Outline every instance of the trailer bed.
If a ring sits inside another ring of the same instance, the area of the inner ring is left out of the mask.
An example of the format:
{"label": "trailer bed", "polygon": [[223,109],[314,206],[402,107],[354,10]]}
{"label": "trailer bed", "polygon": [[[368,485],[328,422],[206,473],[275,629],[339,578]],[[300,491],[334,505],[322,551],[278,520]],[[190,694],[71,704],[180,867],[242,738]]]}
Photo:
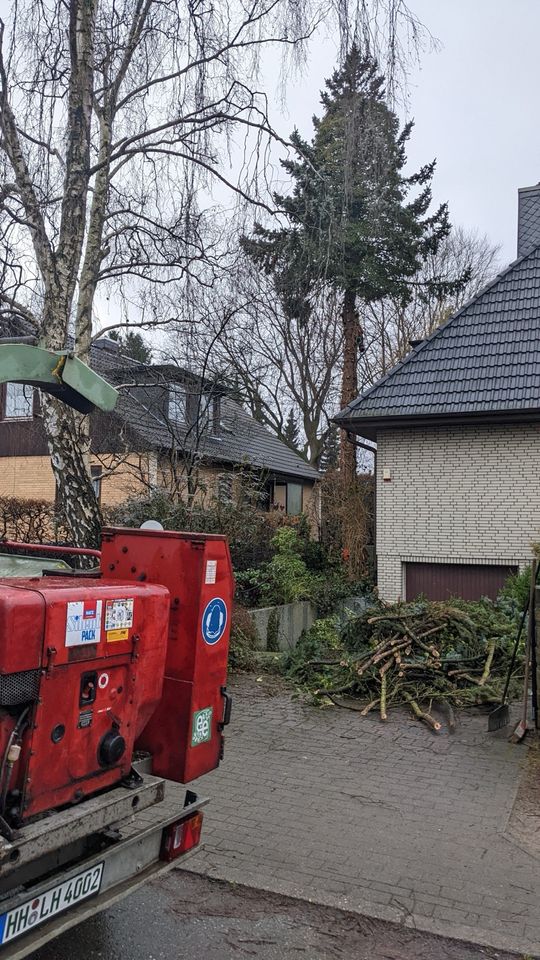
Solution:
{"label": "trailer bed", "polygon": [[66,930],[112,905],[149,880],[169,870],[175,864],[160,859],[164,828],[190,817],[209,802],[176,784],[146,774],[142,783],[133,790],[120,787],[86,801],[78,807],[56,813],[24,828],[19,838],[3,847],[0,871],[0,960],[21,960]]}

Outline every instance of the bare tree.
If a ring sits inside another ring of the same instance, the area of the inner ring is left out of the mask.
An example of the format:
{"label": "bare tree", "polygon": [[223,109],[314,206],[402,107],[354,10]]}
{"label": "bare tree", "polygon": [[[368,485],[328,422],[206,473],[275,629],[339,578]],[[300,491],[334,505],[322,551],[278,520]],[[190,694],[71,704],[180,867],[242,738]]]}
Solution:
{"label": "bare tree", "polygon": [[262,275],[245,256],[239,255],[232,277],[226,277],[209,291],[202,289],[189,303],[196,311],[196,323],[179,325],[170,336],[171,350],[187,358],[189,363],[215,381],[233,388],[254,419],[266,426],[284,442],[289,443],[287,426],[291,411],[301,430],[296,447],[310,464],[318,466],[329,434],[329,419],[338,404],[342,349],[342,333],[340,321],[340,304],[331,290],[321,290],[314,294],[309,324],[287,312],[271,277]]}
{"label": "bare tree", "polygon": [[[349,10],[347,0],[297,2],[293,0],[218,0],[207,6],[189,0],[29,0],[14,0],[9,23],[0,25],[0,312],[16,312],[34,327],[39,343],[47,348],[72,349],[83,361],[89,358],[96,291],[103,283],[126,300],[137,300],[156,325],[166,323],[151,292],[196,272],[200,263],[220,268],[220,233],[210,230],[212,215],[201,210],[196,199],[214,182],[220,182],[242,199],[266,205],[257,192],[258,172],[273,133],[264,95],[256,90],[255,78],[261,49],[272,43],[293,51],[329,13],[338,20],[345,47],[351,34],[361,36],[365,44],[397,65],[410,37],[415,45],[422,28],[403,0],[368,0]],[[89,477],[89,423],[51,398],[44,398],[43,415],[61,507],[76,544],[93,544],[99,536],[99,510]],[[239,178],[229,177],[223,159],[235,153],[238,130],[247,136],[246,163]]]}
{"label": "bare tree", "polygon": [[[461,307],[495,276],[499,267],[499,247],[492,245],[487,236],[458,227],[452,229],[436,254],[429,257],[414,280],[412,301],[405,305],[390,298],[371,305],[365,316],[364,337],[364,350],[360,357],[359,380],[363,389],[372,384],[410,352],[412,344],[424,339]],[[461,289],[451,295],[440,298],[428,292],[430,279],[439,276],[451,284],[454,279],[468,274],[468,281]]]}

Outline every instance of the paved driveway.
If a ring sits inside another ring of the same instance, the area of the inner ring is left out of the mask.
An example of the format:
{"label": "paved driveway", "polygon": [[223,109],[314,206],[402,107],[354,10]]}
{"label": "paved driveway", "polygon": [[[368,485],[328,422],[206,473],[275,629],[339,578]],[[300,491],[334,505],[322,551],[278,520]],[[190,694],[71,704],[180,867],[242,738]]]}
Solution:
{"label": "paved driveway", "polygon": [[455,734],[435,736],[406,715],[392,716],[388,724],[338,708],[323,710],[301,703],[271,677],[259,684],[250,676],[234,682],[234,718],[227,735],[226,758],[219,770],[201,780],[200,789],[212,797],[206,824],[206,849],[188,862],[189,870],[401,923],[419,929],[504,949],[540,955],[540,848],[536,805],[529,802],[525,818],[516,799],[527,756],[526,747],[509,745],[505,736],[486,734],[486,718],[465,713]]}

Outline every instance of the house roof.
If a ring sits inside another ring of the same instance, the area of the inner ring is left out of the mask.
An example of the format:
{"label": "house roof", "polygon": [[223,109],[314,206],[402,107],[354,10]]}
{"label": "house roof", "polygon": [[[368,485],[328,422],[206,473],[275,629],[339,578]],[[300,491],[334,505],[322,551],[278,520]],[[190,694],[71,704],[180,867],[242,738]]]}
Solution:
{"label": "house roof", "polygon": [[[195,446],[202,458],[221,463],[244,465],[290,478],[317,480],[320,473],[299,455],[257,421],[230,395],[230,391],[198,376],[191,371],[172,364],[153,365],[141,363],[122,354],[117,344],[113,341],[104,338],[92,344],[90,360],[92,368],[113,384],[131,383],[144,385],[142,390],[122,388],[115,411],[101,421],[101,425],[114,430],[119,418],[126,426],[125,435],[132,449],[164,451],[174,446],[190,450]],[[219,437],[205,432],[196,438],[194,429],[176,424],[173,431],[150,387],[154,385],[165,389],[172,381],[198,385],[196,390],[214,388],[214,396],[220,396],[221,411]],[[33,327],[18,317],[4,317],[0,325],[0,337],[34,336]]]}
{"label": "house roof", "polygon": [[[203,458],[225,463],[243,464],[290,477],[315,480],[319,478],[319,472],[257,421],[234,400],[218,391],[221,395],[220,428],[218,437],[206,432],[197,437],[194,429],[176,424],[173,430],[157,404],[152,403],[152,392],[146,389],[137,395],[135,390],[120,390],[120,396],[115,413],[128,423],[131,442],[140,442],[143,449],[168,450],[174,445],[191,449],[196,445],[197,451]],[[134,382],[143,379],[147,382],[149,373],[156,371],[156,383],[163,385],[177,379],[188,379],[201,382],[192,372],[173,367],[145,365],[124,356],[117,350],[93,344],[90,363],[94,369],[116,384],[132,377]]]}
{"label": "house roof", "polygon": [[361,435],[374,438],[378,429],[386,426],[473,418],[486,420],[496,417],[537,419],[540,415],[540,246],[514,262],[372,387],[337,415],[336,420],[340,425]]}

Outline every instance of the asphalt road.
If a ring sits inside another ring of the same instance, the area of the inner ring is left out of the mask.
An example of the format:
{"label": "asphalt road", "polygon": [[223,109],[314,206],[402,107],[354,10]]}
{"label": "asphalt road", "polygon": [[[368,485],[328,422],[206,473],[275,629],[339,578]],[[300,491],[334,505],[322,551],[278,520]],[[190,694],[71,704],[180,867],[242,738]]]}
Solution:
{"label": "asphalt road", "polygon": [[324,907],[202,877],[182,871],[174,871],[137,892],[115,907],[76,928],[33,955],[32,960],[196,960],[223,960],[249,958],[260,960],[414,960],[516,960],[511,955],[430,936]]}

